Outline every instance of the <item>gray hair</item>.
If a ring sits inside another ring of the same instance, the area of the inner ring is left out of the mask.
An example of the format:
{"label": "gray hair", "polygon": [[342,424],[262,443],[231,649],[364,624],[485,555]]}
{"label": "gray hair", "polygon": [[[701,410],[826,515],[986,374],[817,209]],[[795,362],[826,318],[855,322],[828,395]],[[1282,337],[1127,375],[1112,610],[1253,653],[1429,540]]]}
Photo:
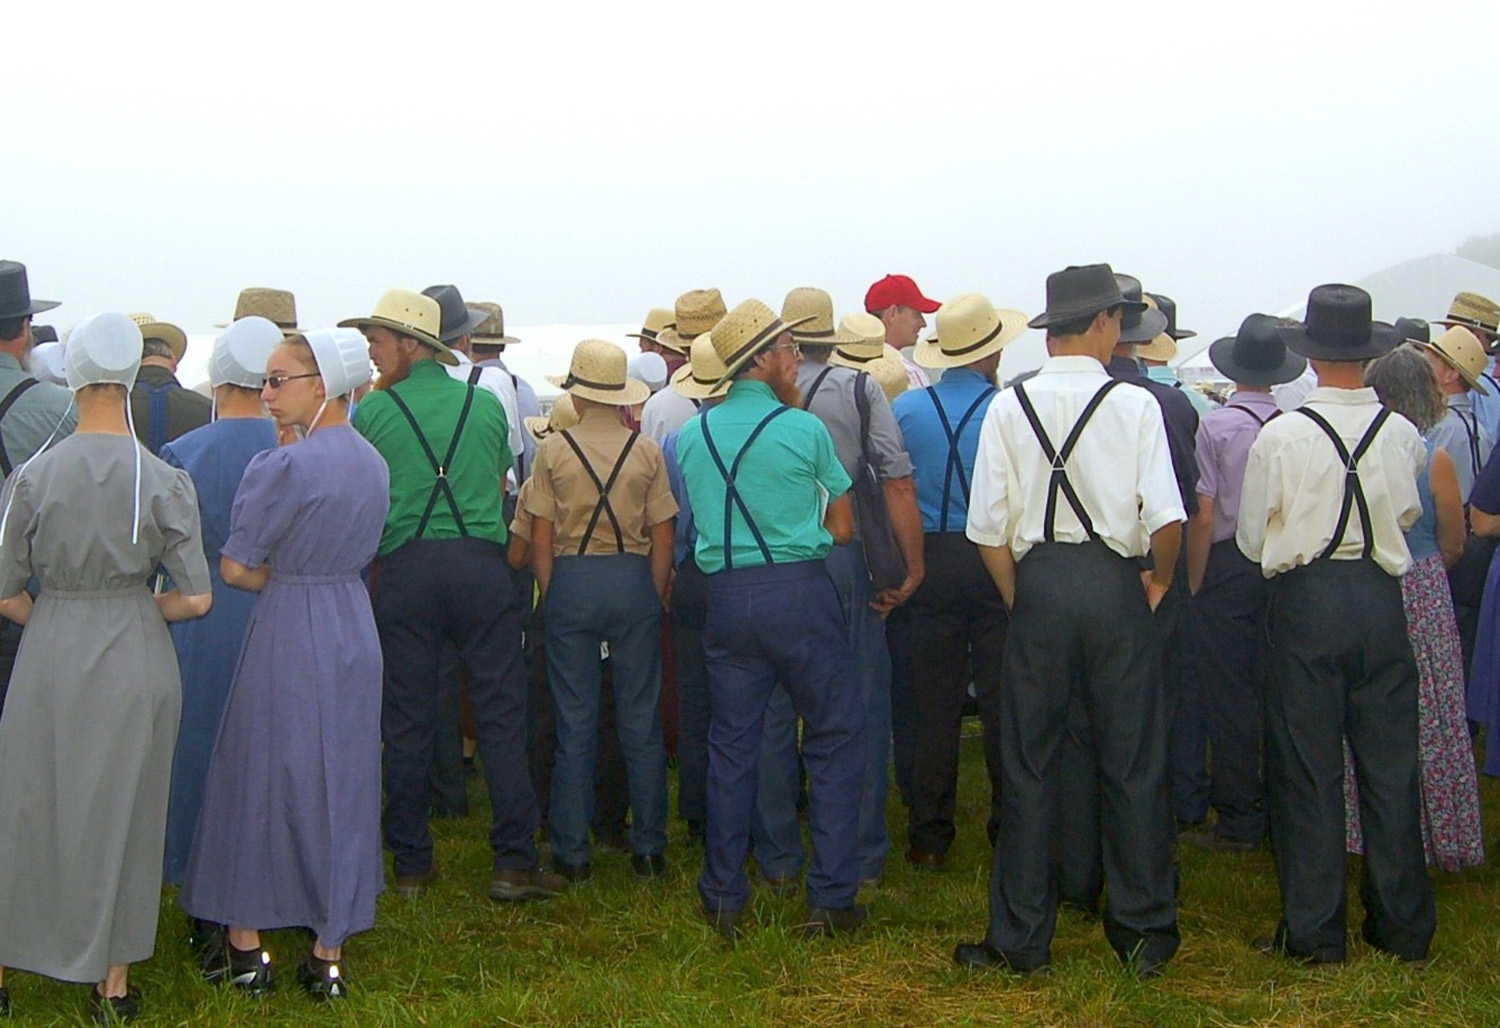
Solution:
{"label": "gray hair", "polygon": [[1364,375],[1365,384],[1374,388],[1383,405],[1407,418],[1424,434],[1446,416],[1447,404],[1426,355],[1413,346],[1402,345],[1367,364]]}

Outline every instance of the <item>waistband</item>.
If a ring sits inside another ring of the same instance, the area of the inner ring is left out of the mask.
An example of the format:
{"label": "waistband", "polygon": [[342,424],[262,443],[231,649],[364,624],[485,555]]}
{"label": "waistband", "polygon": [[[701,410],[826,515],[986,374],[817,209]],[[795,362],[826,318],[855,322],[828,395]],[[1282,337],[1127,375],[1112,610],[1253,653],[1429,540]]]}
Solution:
{"label": "waistband", "polygon": [[706,576],[710,587],[753,585],[810,580],[820,578],[827,579],[828,572],[823,560],[806,561],[760,565],[751,567],[723,570]]}
{"label": "waistband", "polygon": [[[490,557],[504,561],[506,545],[490,539],[473,536],[464,537],[412,539],[378,559],[383,565],[414,560],[448,560]],[[464,551],[468,551],[465,558],[457,556]]]}
{"label": "waistband", "polygon": [[43,588],[37,597],[38,601],[46,598],[69,599],[108,599],[139,595],[150,596],[150,592],[144,583],[138,585],[106,590],[90,590],[74,591]]}
{"label": "waistband", "polygon": [[566,570],[571,572],[586,573],[594,571],[606,573],[612,570],[617,570],[649,564],[648,556],[628,552],[626,553],[594,554],[575,554],[559,555],[554,557],[554,573]]}
{"label": "waistband", "polygon": [[361,582],[361,577],[358,573],[346,574],[317,575],[291,575],[279,574],[273,570],[270,576],[270,581],[284,584],[299,585],[314,585],[356,583]]}

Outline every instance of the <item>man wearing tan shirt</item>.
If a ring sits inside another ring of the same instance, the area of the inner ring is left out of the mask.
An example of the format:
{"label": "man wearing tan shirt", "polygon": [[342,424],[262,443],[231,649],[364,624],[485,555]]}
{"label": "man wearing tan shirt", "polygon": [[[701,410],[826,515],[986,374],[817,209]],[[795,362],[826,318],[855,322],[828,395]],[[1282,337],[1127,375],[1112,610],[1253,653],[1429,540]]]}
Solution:
{"label": "man wearing tan shirt", "polygon": [[643,401],[647,387],[626,377],[626,353],[613,343],[587,339],[576,346],[567,377],[552,380],[570,393],[581,420],[576,426],[550,435],[539,444],[525,509],[532,517],[532,559],[544,610],[549,684],[556,704],[557,746],[549,819],[555,871],[576,882],[591,876],[589,832],[593,794],[593,761],[597,747],[601,644],[608,643],[617,708],[617,723],[634,816],[629,839],[636,876],[649,879],[663,874],[667,807],[665,755],[659,714],[661,617],[672,567],[675,504],[659,444],[624,426],[618,408]]}
{"label": "man wearing tan shirt", "polygon": [[1311,291],[1305,324],[1278,329],[1289,348],[1309,359],[1320,381],[1301,408],[1265,425],[1248,453],[1236,538],[1240,548],[1271,581],[1272,662],[1265,707],[1267,801],[1284,913],[1273,935],[1256,940],[1255,946],[1312,964],[1344,961],[1347,929],[1343,773],[1345,738],[1357,769],[1365,849],[1361,893],[1365,907],[1362,936],[1371,945],[1409,961],[1425,959],[1435,927],[1434,898],[1424,864],[1418,772],[1418,674],[1405,621],[1400,580],[1411,562],[1403,532],[1422,512],[1416,481],[1428,459],[1423,441],[1410,421],[1383,408],[1362,379],[1362,364],[1400,344],[1394,327],[1371,321],[1371,296],[1354,286],[1326,285]]}

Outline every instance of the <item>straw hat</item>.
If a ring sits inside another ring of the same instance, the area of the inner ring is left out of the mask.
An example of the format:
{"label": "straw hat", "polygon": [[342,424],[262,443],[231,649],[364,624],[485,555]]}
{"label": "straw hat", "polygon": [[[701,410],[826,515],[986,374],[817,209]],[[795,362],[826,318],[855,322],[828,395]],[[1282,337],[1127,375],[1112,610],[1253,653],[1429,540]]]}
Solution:
{"label": "straw hat", "polygon": [[813,287],[798,287],[788,293],[783,303],[782,320],[789,323],[799,321],[805,323],[794,334],[794,340],[803,346],[830,346],[858,342],[858,338],[852,335],[841,335],[835,328],[833,305],[830,295],[824,290]]}
{"label": "straw hat", "polygon": [[337,326],[364,329],[373,325],[387,328],[394,332],[414,339],[435,350],[437,362],[455,367],[459,362],[450,349],[439,340],[441,328],[441,309],[437,301],[430,297],[414,291],[396,288],[387,290],[381,297],[370,316],[346,319]]}
{"label": "straw hat", "polygon": [[774,344],[779,336],[798,327],[806,321],[806,317],[790,322],[785,321],[760,300],[748,299],[726,314],[712,332],[713,346],[725,369],[719,383],[727,381],[761,351]]}
{"label": "straw hat", "polygon": [[1434,354],[1458,373],[1467,386],[1483,395],[1490,394],[1479,378],[1488,365],[1488,358],[1483,345],[1471,330],[1461,325],[1454,325],[1428,344],[1417,344],[1423,349]]}
{"label": "straw hat", "polygon": [[1019,311],[995,308],[986,297],[978,293],[967,293],[953,298],[942,304],[935,316],[936,334],[916,344],[912,359],[919,365],[932,368],[951,368],[970,364],[998,352],[1023,334],[1027,327],[1027,316]]}
{"label": "straw hat", "polygon": [[188,339],[182,329],[169,323],[159,322],[151,313],[133,313],[128,316],[134,321],[140,330],[143,341],[156,339],[166,344],[171,350],[174,360],[180,362],[185,354]]}
{"label": "straw hat", "polygon": [[845,316],[840,322],[837,336],[851,340],[838,345],[830,359],[831,363],[842,366],[858,367],[881,358],[889,351],[899,357],[899,352],[885,343],[886,334],[884,323],[876,316],[862,312]]}
{"label": "straw hat", "polygon": [[673,326],[660,330],[656,342],[685,356],[688,352],[690,341],[698,335],[711,330],[726,313],[725,303],[718,288],[689,290],[677,298],[674,307]]}
{"label": "straw hat", "polygon": [[[1138,345],[1135,351],[1135,357],[1146,360],[1169,361],[1177,355],[1178,349],[1175,338],[1171,333],[1170,319],[1168,326],[1148,343]],[[1150,310],[1160,310],[1156,297],[1147,292],[1142,298]]]}
{"label": "straw hat", "polygon": [[1447,326],[1460,325],[1472,329],[1477,328],[1493,334],[1500,333],[1500,306],[1493,301],[1477,293],[1462,291],[1456,294],[1451,304],[1446,318],[1438,319],[1435,323]]}
{"label": "straw hat", "polygon": [[579,342],[573,352],[567,376],[548,376],[548,381],[577,397],[609,405],[628,406],[642,402],[650,396],[650,389],[643,383],[628,377],[626,352],[615,343],[594,339]]}
{"label": "straw hat", "polygon": [[861,366],[861,370],[868,372],[880,385],[888,401],[893,401],[909,388],[910,384],[905,365],[899,352],[892,347],[886,346],[886,354]]}
{"label": "straw hat", "polygon": [[[292,292],[280,289],[260,287],[247,287],[239,293],[232,321],[237,321],[254,316],[262,317],[272,322],[287,335],[299,333],[294,296]],[[224,328],[229,326],[221,324],[215,327]]]}
{"label": "straw hat", "polygon": [[519,338],[510,336],[505,333],[503,309],[498,303],[488,302],[471,302],[467,306],[488,312],[489,317],[471,331],[471,342],[483,346],[504,346],[522,342]]}
{"label": "straw hat", "polygon": [[559,396],[554,402],[548,416],[530,416],[523,419],[527,431],[538,441],[550,434],[567,430],[577,425],[581,421],[571,396],[565,393]]}
{"label": "straw hat", "polygon": [[648,312],[640,332],[627,334],[627,338],[635,338],[654,342],[658,341],[661,332],[667,329],[675,327],[675,314],[673,310],[662,308],[653,308]]}
{"label": "straw hat", "polygon": [[725,367],[714,346],[713,334],[709,332],[700,334],[692,341],[690,361],[674,373],[671,380],[671,387],[682,396],[696,400],[720,398],[727,392],[729,382],[725,377]]}

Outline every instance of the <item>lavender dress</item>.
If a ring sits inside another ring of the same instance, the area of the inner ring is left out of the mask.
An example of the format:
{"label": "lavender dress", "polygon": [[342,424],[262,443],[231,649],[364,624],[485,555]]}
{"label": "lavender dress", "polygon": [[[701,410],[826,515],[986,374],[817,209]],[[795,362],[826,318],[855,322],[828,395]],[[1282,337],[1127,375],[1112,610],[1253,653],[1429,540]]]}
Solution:
{"label": "lavender dress", "polygon": [[311,926],[324,946],[338,947],[349,935],[372,928],[383,879],[380,828],[380,720],[383,664],[369,598],[359,574],[375,555],[388,510],[388,467],[374,448],[349,427],[322,428],[300,442],[263,453],[250,461],[238,490],[223,555],[251,568],[269,564],[273,575],[254,607],[209,768],[204,799],[180,903],[193,916],[249,929]]}

